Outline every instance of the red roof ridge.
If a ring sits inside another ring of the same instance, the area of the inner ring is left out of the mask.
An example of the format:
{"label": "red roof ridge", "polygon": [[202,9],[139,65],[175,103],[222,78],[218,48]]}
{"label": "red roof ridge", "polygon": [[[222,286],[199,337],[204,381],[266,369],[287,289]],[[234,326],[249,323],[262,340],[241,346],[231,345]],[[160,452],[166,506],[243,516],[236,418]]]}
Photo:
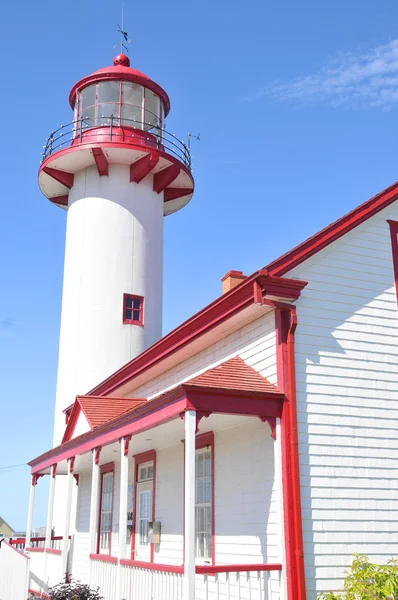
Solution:
{"label": "red roof ridge", "polygon": [[398,182],[396,182],[384,190],[355,208],[284,254],[267,265],[266,268],[271,276],[282,276],[330,244],[338,239],[382,210],[387,207],[398,199]]}
{"label": "red roof ridge", "polygon": [[280,390],[254,369],[248,365],[242,358],[235,356],[220,364],[211,368],[189,380],[181,384],[184,386],[205,387],[239,391],[274,393],[281,394]]}

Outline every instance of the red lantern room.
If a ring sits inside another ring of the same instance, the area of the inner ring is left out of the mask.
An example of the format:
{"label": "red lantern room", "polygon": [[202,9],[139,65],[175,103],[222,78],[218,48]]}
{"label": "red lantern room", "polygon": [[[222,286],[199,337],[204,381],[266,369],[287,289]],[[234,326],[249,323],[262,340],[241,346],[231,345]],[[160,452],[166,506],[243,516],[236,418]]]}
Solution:
{"label": "red lantern room", "polygon": [[158,194],[164,192],[164,215],[170,214],[183,207],[192,197],[194,185],[191,169],[190,153],[186,144],[165,130],[165,119],[170,109],[170,101],[166,92],[146,75],[130,67],[130,60],[125,54],[119,54],[114,58],[113,65],[99,70],[77,82],[70,92],[69,101],[74,114],[73,122],[51,133],[47,140],[39,173],[39,185],[44,195],[57,205],[68,208],[68,191],[73,184],[73,177],[76,172],[95,163],[101,176],[108,175],[108,165],[113,162],[130,164],[130,180],[138,183],[149,174],[153,173],[153,188]]}

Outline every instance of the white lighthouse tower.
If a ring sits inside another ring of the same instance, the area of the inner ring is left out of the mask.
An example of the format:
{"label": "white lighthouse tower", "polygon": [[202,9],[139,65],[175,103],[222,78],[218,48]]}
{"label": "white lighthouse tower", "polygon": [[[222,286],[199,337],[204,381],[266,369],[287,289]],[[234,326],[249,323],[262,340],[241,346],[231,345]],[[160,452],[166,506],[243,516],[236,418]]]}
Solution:
{"label": "white lighthouse tower", "polygon": [[39,173],[39,186],[45,196],[55,204],[67,210],[67,224],[54,438],[54,445],[60,444],[65,425],[63,410],[72,404],[77,394],[84,394],[162,336],[163,217],[184,207],[192,197],[194,184],[190,168],[190,155],[186,145],[165,130],[165,119],[170,109],[170,102],[167,94],[161,87],[142,73],[131,68],[129,58],[121,53],[115,58],[112,66],[101,69],[82,79],[72,87],[69,99],[74,115],[73,122],[51,133],[47,141]]}

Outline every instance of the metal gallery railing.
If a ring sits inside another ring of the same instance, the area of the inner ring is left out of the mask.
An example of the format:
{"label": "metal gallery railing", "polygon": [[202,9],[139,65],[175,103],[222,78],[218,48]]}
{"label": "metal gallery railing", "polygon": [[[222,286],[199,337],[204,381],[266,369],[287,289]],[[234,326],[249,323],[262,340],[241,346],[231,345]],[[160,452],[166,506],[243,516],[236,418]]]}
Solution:
{"label": "metal gallery railing", "polygon": [[138,145],[146,145],[161,150],[174,156],[184,164],[191,171],[191,155],[188,146],[173,134],[158,126],[132,119],[111,116],[109,117],[98,117],[94,120],[87,118],[78,119],[51,132],[43,148],[42,157],[42,162],[55,152],[70,146],[74,143],[83,144],[101,141],[122,142],[132,143],[136,141]]}

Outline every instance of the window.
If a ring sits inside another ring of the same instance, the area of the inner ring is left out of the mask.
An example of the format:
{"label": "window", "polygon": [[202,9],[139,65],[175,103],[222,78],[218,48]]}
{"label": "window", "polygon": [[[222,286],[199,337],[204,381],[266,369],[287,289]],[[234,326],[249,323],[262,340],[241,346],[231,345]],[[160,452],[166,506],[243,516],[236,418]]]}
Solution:
{"label": "window", "polygon": [[114,463],[108,463],[108,464],[101,466],[101,483],[100,500],[99,523],[98,532],[97,553],[111,553],[112,522],[113,500],[114,470]]}
{"label": "window", "polygon": [[123,323],[128,324],[143,325],[143,320],[144,298],[140,296],[132,295],[128,294],[124,294],[123,305]]}
{"label": "window", "polygon": [[211,448],[205,448],[196,451],[195,462],[195,548],[196,558],[210,563],[212,556],[212,475],[211,452]]}

